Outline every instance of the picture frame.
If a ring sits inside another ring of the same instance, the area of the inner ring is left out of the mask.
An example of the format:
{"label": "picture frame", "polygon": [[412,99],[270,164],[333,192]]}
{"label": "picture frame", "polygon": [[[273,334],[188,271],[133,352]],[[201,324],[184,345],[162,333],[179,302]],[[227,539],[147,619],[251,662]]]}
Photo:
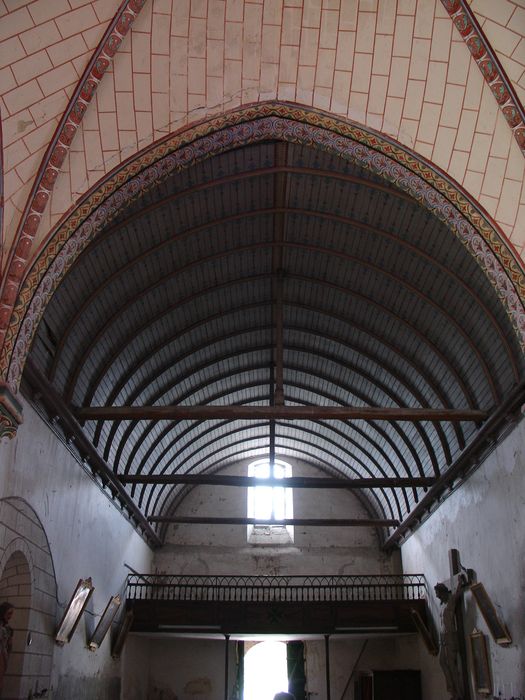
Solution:
{"label": "picture frame", "polygon": [[88,643],[88,648],[92,651],[94,651],[100,647],[108,631],[109,630],[121,603],[121,599],[119,595],[111,597]]}
{"label": "picture frame", "polygon": [[66,607],[62,618],[58,626],[55,636],[55,641],[58,645],[62,646],[70,641],[74,633],[79,621],[94,590],[91,578],[80,579],[67,606]]}
{"label": "picture frame", "polygon": [[492,695],[492,680],[490,670],[486,640],[486,636],[478,630],[474,630],[474,632],[469,635],[471,652],[474,687],[478,694],[488,696]]}
{"label": "picture frame", "polygon": [[417,630],[423,641],[428,652],[434,656],[438,656],[439,648],[435,640],[435,636],[432,629],[428,627],[418,611],[415,609],[411,609],[410,614]]}
{"label": "picture frame", "polygon": [[480,611],[495,642],[500,645],[505,646],[512,644],[512,638],[506,626],[501,620],[491,600],[482,583],[476,583],[471,586],[471,590]]}
{"label": "picture frame", "polygon": [[111,656],[115,659],[119,658],[121,654],[125,642],[128,634],[132,625],[134,616],[132,610],[128,610],[125,615],[119,630],[116,636],[111,652]]}

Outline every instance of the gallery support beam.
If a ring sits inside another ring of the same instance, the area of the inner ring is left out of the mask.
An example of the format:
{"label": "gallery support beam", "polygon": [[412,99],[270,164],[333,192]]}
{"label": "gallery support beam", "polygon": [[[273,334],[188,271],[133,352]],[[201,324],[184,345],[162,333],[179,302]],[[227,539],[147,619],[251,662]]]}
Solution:
{"label": "gallery support beam", "polygon": [[156,547],[162,545],[161,541],[151,526],[109,466],[98,452],[61,397],[32,361],[28,358],[24,371],[24,378],[37,394],[40,402],[46,407],[47,411],[59,421],[67,439],[74,443],[79,454],[89,465],[92,471],[99,475],[103,485],[109,489],[113,497],[118,499],[149,543]]}
{"label": "gallery support beam", "polygon": [[436,478],[430,477],[400,478],[355,478],[309,477],[288,477],[280,479],[265,479],[253,477],[232,475],[180,474],[137,474],[133,475],[118,475],[122,484],[149,484],[172,485],[182,484],[239,487],[273,486],[285,488],[345,489],[384,488],[405,488],[430,487],[436,482]]}
{"label": "gallery support beam", "polygon": [[522,381],[492,413],[471,442],[460,454],[453,464],[437,480],[421,500],[383,544],[383,548],[387,551],[395,547],[430,514],[436,503],[445,492],[453,486],[455,481],[465,478],[487,451],[494,447],[500,434],[517,420],[517,416],[522,413],[525,405],[525,381]]}
{"label": "gallery support beam", "polygon": [[451,422],[472,421],[479,422],[485,420],[489,414],[485,411],[470,409],[440,409],[416,408],[316,406],[228,406],[206,405],[198,406],[175,405],[171,406],[93,406],[76,409],[76,415],[79,420],[113,420],[117,421],[134,420],[211,420],[215,419],[230,420],[296,420],[300,419],[313,420],[366,420]]}

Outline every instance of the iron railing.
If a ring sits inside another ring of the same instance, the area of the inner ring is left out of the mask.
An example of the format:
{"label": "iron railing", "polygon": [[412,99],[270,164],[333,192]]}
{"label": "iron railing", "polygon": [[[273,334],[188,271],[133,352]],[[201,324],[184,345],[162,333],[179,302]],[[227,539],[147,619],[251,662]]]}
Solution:
{"label": "iron railing", "polygon": [[191,601],[212,602],[333,602],[418,600],[426,597],[426,586],[424,574],[395,575],[303,576],[175,575],[150,575],[132,574],[128,576],[127,600]]}

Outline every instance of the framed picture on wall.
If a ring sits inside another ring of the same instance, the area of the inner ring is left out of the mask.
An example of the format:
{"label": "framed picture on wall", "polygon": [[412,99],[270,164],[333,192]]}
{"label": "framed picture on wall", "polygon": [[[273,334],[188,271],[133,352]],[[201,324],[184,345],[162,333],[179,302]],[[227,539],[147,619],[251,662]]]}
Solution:
{"label": "framed picture on wall", "polygon": [[428,627],[426,623],[416,609],[411,609],[410,612],[413,622],[427,649],[430,654],[435,656],[439,653],[439,648],[436,642],[434,630],[430,627]]}
{"label": "framed picture on wall", "polygon": [[62,646],[70,641],[77,626],[81,616],[94,590],[91,578],[84,579],[80,579],[66,608],[57,630],[55,637],[56,643]]}
{"label": "framed picture on wall", "polygon": [[476,692],[481,695],[492,695],[492,681],[490,671],[487,648],[486,637],[484,634],[475,630],[470,636],[470,643],[474,684]]}
{"label": "framed picture on wall", "polygon": [[99,647],[104,639],[111,625],[121,603],[120,596],[116,595],[111,598],[110,599],[93,633],[88,643],[89,649],[93,651]]}
{"label": "framed picture on wall", "polygon": [[482,583],[475,583],[471,588],[472,593],[495,642],[503,646],[508,645],[512,643],[512,639],[506,626],[500,619],[496,610]]}
{"label": "framed picture on wall", "polygon": [[112,648],[111,654],[113,658],[119,658],[123,648],[129,631],[133,622],[133,611],[130,610],[125,613],[124,619],[121,625],[113,645]]}

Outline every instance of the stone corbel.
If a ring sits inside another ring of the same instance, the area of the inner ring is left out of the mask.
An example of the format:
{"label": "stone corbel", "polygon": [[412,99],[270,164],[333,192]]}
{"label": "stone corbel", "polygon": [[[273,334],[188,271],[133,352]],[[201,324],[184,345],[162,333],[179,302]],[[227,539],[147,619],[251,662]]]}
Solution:
{"label": "stone corbel", "polygon": [[23,422],[22,405],[18,402],[5,382],[0,382],[0,439],[5,437],[9,438],[13,438],[16,434],[19,425]]}

